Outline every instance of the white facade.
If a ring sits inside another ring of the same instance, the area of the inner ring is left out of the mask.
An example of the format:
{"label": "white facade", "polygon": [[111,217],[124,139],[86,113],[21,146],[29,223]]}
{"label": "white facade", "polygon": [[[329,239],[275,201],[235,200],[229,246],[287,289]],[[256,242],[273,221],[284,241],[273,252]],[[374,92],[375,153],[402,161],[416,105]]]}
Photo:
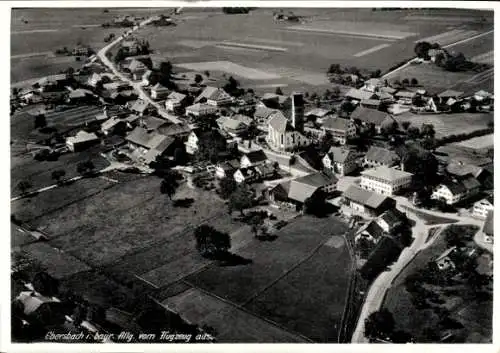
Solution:
{"label": "white facade", "polygon": [[198,138],[194,132],[191,132],[189,136],[188,135],[188,139],[185,143],[186,148],[186,152],[189,154],[195,154],[198,149]]}
{"label": "white facade", "polygon": [[366,175],[362,175],[361,180],[360,187],[383,195],[393,195],[402,189],[409,187],[411,183],[412,179],[411,175],[398,178],[394,180],[389,180]]}
{"label": "white facade", "polygon": [[431,199],[444,199],[447,205],[452,205],[462,200],[466,195],[467,194],[461,193],[454,194],[446,185],[439,185],[433,192],[431,196]]}
{"label": "white facade", "polygon": [[269,129],[267,138],[267,142],[274,148],[280,150],[291,150],[297,147],[309,145],[309,140],[303,135],[297,131],[291,131],[279,132],[274,129],[269,124]]}
{"label": "white facade", "polygon": [[186,108],[186,115],[191,115],[199,117],[200,116],[204,116],[216,113],[217,112],[217,108],[213,106],[203,104],[199,104],[197,105],[191,106]]}
{"label": "white facade", "polygon": [[494,208],[493,204],[491,204],[488,200],[484,199],[475,203],[472,209],[472,215],[477,218],[484,219],[486,219],[489,211],[492,211]]}
{"label": "white facade", "polygon": [[328,153],[323,157],[322,161],[325,168],[330,170],[334,172],[335,173],[343,175],[347,175],[354,171],[357,167],[357,163],[355,159],[348,159],[344,162],[336,162],[332,161]]}

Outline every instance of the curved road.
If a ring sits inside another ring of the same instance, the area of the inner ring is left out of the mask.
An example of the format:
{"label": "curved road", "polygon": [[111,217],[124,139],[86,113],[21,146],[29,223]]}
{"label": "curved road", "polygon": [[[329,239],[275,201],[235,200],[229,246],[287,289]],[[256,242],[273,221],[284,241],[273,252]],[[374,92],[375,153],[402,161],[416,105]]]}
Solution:
{"label": "curved road", "polygon": [[179,124],[184,123],[173,115],[169,114],[160,104],[152,100],[150,96],[145,92],[139,82],[135,82],[123,75],[116,67],[113,62],[106,57],[106,53],[113,47],[119,43],[127,36],[138,30],[142,27],[152,22],[154,17],[151,17],[137,25],[131,30],[127,31],[125,35],[120,36],[112,42],[107,45],[98,52],[97,55],[103,64],[111,70],[115,76],[119,77],[123,81],[129,83],[138,93],[139,98],[147,102],[153,106],[157,109],[159,115],[175,124]]}
{"label": "curved road", "polygon": [[[395,197],[397,204],[397,209],[406,214],[409,219],[415,221],[415,225],[412,229],[414,240],[410,247],[403,249],[397,261],[390,267],[388,271],[383,272],[378,276],[370,287],[366,297],[354,332],[351,341],[353,343],[370,343],[364,334],[364,323],[370,314],[380,309],[386,294],[395,279],[405,267],[421,251],[432,245],[437,238],[439,234],[448,224],[443,224],[425,225],[424,222],[413,213],[407,210],[405,207],[415,208],[407,199],[400,197]],[[425,210],[424,212],[440,217],[457,220],[457,224],[472,224],[482,228],[483,221],[470,217]],[[427,243],[426,240],[429,229],[434,227],[440,227],[439,231]],[[487,250],[491,251],[492,248],[491,244],[482,244],[477,240],[479,231],[474,239],[479,246]]]}

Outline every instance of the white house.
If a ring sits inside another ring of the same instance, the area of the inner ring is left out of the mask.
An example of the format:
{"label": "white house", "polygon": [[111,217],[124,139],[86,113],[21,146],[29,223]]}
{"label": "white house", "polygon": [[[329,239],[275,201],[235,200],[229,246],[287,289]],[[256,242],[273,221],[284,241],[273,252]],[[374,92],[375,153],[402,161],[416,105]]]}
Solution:
{"label": "white house", "polygon": [[480,184],[474,177],[471,176],[460,179],[447,180],[438,185],[431,195],[431,199],[439,200],[440,199],[445,201],[447,205],[452,205],[466,199],[471,196],[476,194],[479,190]]}
{"label": "white house", "polygon": [[97,143],[99,140],[95,133],[88,133],[84,130],[80,130],[74,137],[68,137],[66,140],[66,144],[69,150],[73,152],[80,151],[92,145]]}
{"label": "white house", "polygon": [[239,162],[236,160],[230,160],[217,164],[215,172],[216,177],[220,178],[221,179],[229,176],[234,174],[238,169],[240,166]]}
{"label": "white house", "polygon": [[403,189],[407,188],[411,185],[413,174],[407,172],[384,166],[382,166],[375,168],[366,170],[362,172],[360,187],[364,189],[376,192],[383,195],[393,195]]}
{"label": "white house", "polygon": [[335,173],[343,175],[347,175],[357,169],[358,165],[357,160],[357,156],[355,152],[345,148],[335,147],[331,147],[327,154],[323,157],[322,161],[325,168],[330,170]]}
{"label": "white house", "polygon": [[242,156],[240,162],[241,167],[243,168],[265,164],[268,160],[266,154],[261,150],[256,150],[247,153]]}
{"label": "white house", "polygon": [[482,219],[486,219],[489,211],[491,211],[494,209],[493,200],[493,196],[489,196],[485,198],[474,203],[472,210],[472,215],[475,217]]}
{"label": "white house", "polygon": [[159,83],[156,83],[151,89],[151,98],[156,99],[154,100],[159,100],[163,99],[167,97],[169,93],[169,90],[165,87]]}
{"label": "white house", "polygon": [[212,106],[222,106],[230,104],[233,102],[233,98],[226,92],[221,88],[207,86],[202,92],[195,100],[194,103],[205,103]]}
{"label": "white house", "polygon": [[192,131],[189,135],[187,140],[185,143],[186,148],[186,152],[189,154],[195,154],[199,147],[198,146],[198,141],[199,141],[198,137],[194,131]]}
{"label": "white house", "polygon": [[236,182],[239,183],[250,183],[255,181],[260,178],[260,173],[258,172],[256,168],[251,166],[252,167],[240,168],[235,172],[233,176]]}
{"label": "white house", "polygon": [[167,111],[173,112],[174,110],[183,106],[186,101],[187,97],[187,96],[181,93],[175,92],[173,92],[169,94],[165,103],[165,107]]}
{"label": "white house", "polygon": [[353,121],[348,119],[344,119],[332,116],[327,118],[323,122],[322,129],[325,134],[330,133],[334,141],[338,142],[343,145],[345,145],[349,139],[353,138],[356,134],[356,127]]}
{"label": "white house", "polygon": [[380,79],[375,78],[371,78],[364,82],[364,84],[362,88],[361,87],[362,90],[374,93],[384,85],[383,81]]}
{"label": "white house", "polygon": [[219,110],[216,106],[205,104],[200,103],[196,103],[196,104],[190,106],[186,108],[186,110],[185,114],[187,115],[191,115],[196,117],[200,117],[209,115],[214,114]]}

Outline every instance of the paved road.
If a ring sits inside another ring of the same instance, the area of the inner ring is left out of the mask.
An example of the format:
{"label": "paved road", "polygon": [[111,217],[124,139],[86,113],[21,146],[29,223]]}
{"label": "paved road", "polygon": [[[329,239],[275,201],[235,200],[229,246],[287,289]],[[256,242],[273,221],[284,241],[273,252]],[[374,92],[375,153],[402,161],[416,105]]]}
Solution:
{"label": "paved road", "polygon": [[[407,211],[407,207],[416,208],[405,198],[396,196],[394,198],[397,203],[396,208],[407,215],[408,218],[415,221],[415,225],[412,229],[414,240],[410,247],[404,249],[396,262],[386,272],[382,272],[375,280],[371,286],[366,297],[357,325],[352,337],[351,343],[368,343],[369,341],[364,334],[364,323],[370,314],[380,309],[386,294],[392,283],[409,262],[421,251],[431,246],[438,237],[439,233],[449,224],[443,224],[425,225],[423,221],[411,212]],[[422,210],[425,212],[440,217],[454,219],[458,221],[456,224],[471,224],[482,227],[482,221],[476,219],[471,217],[461,216],[434,211]],[[428,232],[431,227],[440,227],[439,232],[427,242],[426,241]],[[474,239],[479,246],[488,249],[487,245],[492,245],[484,243],[478,243],[479,231]]]}
{"label": "paved road", "polygon": [[[130,84],[138,94],[139,98],[147,102],[153,106],[157,109],[159,115],[175,124],[179,124],[184,123],[173,115],[169,114],[164,107],[157,102],[153,101],[150,96],[146,93],[140,83],[141,82],[135,82],[130,79],[122,74],[116,67],[113,62],[106,57],[106,53],[113,47],[119,43],[124,39],[124,34],[107,45],[98,52],[97,55],[104,65],[108,67],[112,71],[114,75],[118,77],[122,80]],[[142,27],[152,22],[153,18],[151,17],[142,22],[138,25],[128,32],[130,34],[138,30]]]}

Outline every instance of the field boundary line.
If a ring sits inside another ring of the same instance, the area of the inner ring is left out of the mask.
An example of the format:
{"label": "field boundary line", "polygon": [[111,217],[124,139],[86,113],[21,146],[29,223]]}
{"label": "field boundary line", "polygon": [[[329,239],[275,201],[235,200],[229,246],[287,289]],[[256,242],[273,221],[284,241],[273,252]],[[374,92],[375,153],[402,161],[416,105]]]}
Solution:
{"label": "field boundary line", "polygon": [[[314,343],[314,341],[306,336],[282,326],[278,323],[274,321],[262,316],[247,309],[241,305],[233,302],[233,301],[226,299],[216,294],[199,287],[183,279],[182,278],[181,282],[189,286],[194,289],[198,290],[203,293],[219,300],[248,314],[252,316],[262,320],[290,334],[311,343]],[[181,315],[180,313],[177,314]]]}

